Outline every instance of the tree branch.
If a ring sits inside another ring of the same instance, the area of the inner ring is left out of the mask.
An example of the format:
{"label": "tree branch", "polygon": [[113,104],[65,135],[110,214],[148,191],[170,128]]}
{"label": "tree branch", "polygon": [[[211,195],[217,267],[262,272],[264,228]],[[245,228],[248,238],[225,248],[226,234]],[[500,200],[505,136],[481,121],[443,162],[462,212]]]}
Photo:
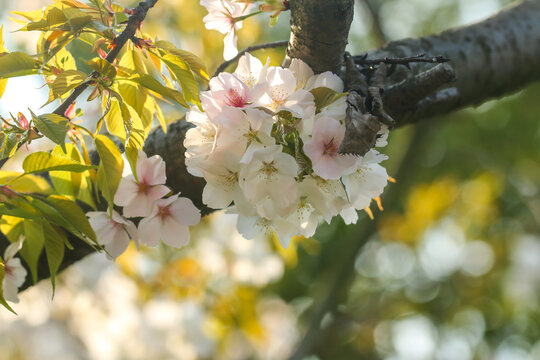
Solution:
{"label": "tree branch", "polygon": [[216,70],[213,77],[215,77],[225,70],[228,66],[236,62],[246,53],[251,52],[262,49],[267,49],[271,48],[284,47],[288,45],[288,40],[283,40],[257,45],[248,47],[241,51],[233,58],[229,60],[222,63]]}
{"label": "tree branch", "polygon": [[[151,8],[156,4],[158,0],[146,0],[139,3],[137,7],[134,10],[134,14],[130,16],[126,27],[118,37],[114,41],[114,46],[104,59],[112,64],[125,44],[133,37],[145,18],[148,11]],[[87,81],[77,86],[64,102],[56,109],[52,112],[62,117],[70,105],[86,90],[91,83]],[[99,73],[95,71],[90,74],[90,77],[94,79],[98,77]]]}
{"label": "tree branch", "polygon": [[[458,99],[434,107],[431,102],[424,102],[408,112],[400,112],[400,109],[384,108],[395,118],[399,125],[416,122],[428,116],[435,116],[469,106],[477,106],[488,100],[506,95],[516,91],[530,83],[540,79],[540,10],[540,0],[527,0],[512,5],[491,18],[473,25],[446,31],[440,34],[413,39],[408,39],[392,42],[386,46],[368,53],[368,58],[405,57],[422,53],[441,55],[451,60],[449,63],[456,72],[457,81],[451,85],[459,94]],[[392,77],[395,83],[410,77],[411,73],[407,69],[398,67]],[[430,64],[411,64],[412,73],[417,74],[429,68]],[[431,103],[428,111],[421,107]],[[405,95],[396,93],[394,97]]]}

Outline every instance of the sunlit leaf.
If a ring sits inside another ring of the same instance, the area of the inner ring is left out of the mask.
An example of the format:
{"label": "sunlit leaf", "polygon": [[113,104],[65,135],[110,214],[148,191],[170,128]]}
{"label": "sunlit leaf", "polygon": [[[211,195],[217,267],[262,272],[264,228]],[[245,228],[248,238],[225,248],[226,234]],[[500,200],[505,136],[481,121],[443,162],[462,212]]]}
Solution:
{"label": "sunlit leaf", "polygon": [[28,192],[45,194],[49,194],[53,191],[51,187],[47,181],[43,178],[38,176],[31,175],[27,175],[20,177],[21,173],[9,171],[0,171],[0,184],[5,184],[9,183],[10,188],[16,191],[21,192]]}
{"label": "sunlit leaf", "polygon": [[101,135],[97,135],[95,139],[96,148],[100,157],[100,162],[96,179],[97,185],[101,192],[104,198],[108,201],[110,208],[112,208],[115,194],[122,176],[124,162],[120,152],[114,142],[105,136]]}
{"label": "sunlit leaf", "polygon": [[0,56],[0,79],[4,79],[14,77],[28,75],[37,73],[37,69],[35,69],[35,60],[29,55],[23,52],[12,52]]}
{"label": "sunlit leaf", "polygon": [[46,152],[36,152],[28,155],[23,162],[23,168],[25,173],[29,174],[49,171],[53,170],[62,171],[66,171],[81,172],[95,168],[96,166],[86,165],[76,161],[66,156],[53,155]]}
{"label": "sunlit leaf", "polygon": [[105,60],[100,58],[95,58],[91,60],[86,63],[95,71],[99,72],[102,77],[108,77],[109,79],[113,79],[116,75],[116,70],[112,64]]}
{"label": "sunlit leaf", "polygon": [[167,41],[162,40],[155,43],[156,47],[166,51],[180,58],[187,63],[188,63],[192,71],[200,76],[207,81],[209,78],[204,62],[200,58],[193,54],[187,51],[178,49],[171,43]]}
{"label": "sunlit leaf", "polygon": [[79,85],[87,79],[87,75],[79,71],[75,70],[66,70],[57,75],[56,79],[51,86],[52,91],[55,98],[61,97],[63,95]]}
{"label": "sunlit leaf", "polygon": [[187,101],[197,105],[200,104],[199,95],[199,89],[198,84],[194,77],[188,64],[181,58],[170,54],[166,54],[166,55],[162,57],[163,62],[165,63],[170,72],[181,86],[184,97]]}
{"label": "sunlit leaf", "polygon": [[28,265],[31,273],[34,284],[38,281],[38,272],[37,267],[40,256],[44,246],[44,236],[43,224],[40,222],[29,220],[23,222],[25,238],[23,243],[23,247],[21,248],[20,253],[23,258]]}
{"label": "sunlit leaf", "polygon": [[57,144],[59,144],[65,152],[65,139],[67,132],[71,129],[71,125],[68,119],[62,116],[55,114],[46,114],[37,116],[32,113],[32,117],[35,125],[42,134]]}
{"label": "sunlit leaf", "polygon": [[56,274],[61,264],[64,257],[64,245],[67,239],[65,233],[60,229],[49,224],[45,223],[43,224],[45,237],[44,242],[47,259],[54,296],[55,286],[55,282]]}
{"label": "sunlit leaf", "polygon": [[[49,174],[54,187],[58,193],[76,198],[79,192],[83,174],[74,172],[64,171],[50,171]],[[78,150],[74,145],[70,143],[66,144],[67,156],[79,163],[83,163],[83,159]],[[63,156],[62,149],[57,146],[52,152],[51,155]]]}
{"label": "sunlit leaf", "polygon": [[183,96],[180,92],[162,85],[159,81],[152,77],[148,75],[144,74],[138,74],[125,80],[133,81],[145,87],[150,90],[170,99],[187,108],[189,107]]}
{"label": "sunlit leaf", "polygon": [[12,133],[8,134],[2,133],[0,131],[0,160],[3,159],[10,157],[14,154],[17,148],[18,141],[17,138],[16,134]]}
{"label": "sunlit leaf", "polygon": [[71,223],[79,232],[83,234],[88,238],[95,242],[96,242],[96,236],[91,226],[90,225],[86,216],[82,209],[73,201],[61,196],[56,195],[52,195],[47,198],[47,202],[51,205]]}

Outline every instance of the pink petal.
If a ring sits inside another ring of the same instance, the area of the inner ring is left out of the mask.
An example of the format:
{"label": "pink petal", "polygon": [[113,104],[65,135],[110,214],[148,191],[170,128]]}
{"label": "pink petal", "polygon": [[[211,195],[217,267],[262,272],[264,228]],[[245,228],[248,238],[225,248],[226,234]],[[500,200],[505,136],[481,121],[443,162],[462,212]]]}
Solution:
{"label": "pink petal", "polygon": [[121,179],[120,183],[114,198],[114,203],[119,206],[124,206],[130,203],[134,198],[137,194],[139,186],[138,186],[133,175],[129,175]]}
{"label": "pink petal", "polygon": [[189,242],[190,236],[189,227],[185,226],[171,218],[170,218],[161,225],[161,240],[166,244],[172,247],[178,248],[184,246]]}
{"label": "pink petal", "polygon": [[190,199],[184,197],[180,197],[171,204],[170,207],[171,214],[173,218],[180,223],[184,225],[191,226],[195,225],[199,223],[201,218],[200,211],[198,210]]}
{"label": "pink petal", "polygon": [[160,238],[160,234],[162,223],[158,217],[154,216],[155,217],[149,217],[145,218],[140,221],[138,229],[139,237],[140,242],[145,245],[151,247],[156,246],[159,242]]}

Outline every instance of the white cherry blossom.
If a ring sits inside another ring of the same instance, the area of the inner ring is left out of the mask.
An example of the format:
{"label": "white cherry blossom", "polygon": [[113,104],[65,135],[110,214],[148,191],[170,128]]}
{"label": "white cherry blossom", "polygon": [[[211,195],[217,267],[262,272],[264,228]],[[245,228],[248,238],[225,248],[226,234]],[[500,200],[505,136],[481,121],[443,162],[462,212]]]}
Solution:
{"label": "white cherry blossom", "polygon": [[240,185],[247,199],[256,205],[260,214],[268,218],[272,218],[278,216],[281,211],[288,212],[288,208],[297,200],[298,192],[298,185],[295,178],[298,173],[298,166],[295,160],[292,156],[282,152],[282,146],[278,145],[273,145],[261,149],[255,152],[251,161],[242,168],[240,172]]}
{"label": "white cherry blossom", "polygon": [[166,178],[166,174],[165,163],[160,156],[156,155],[149,158],[143,151],[139,150],[136,167],[138,180],[132,174],[122,178],[114,198],[114,204],[124,207],[123,212],[124,216],[129,217],[147,216],[152,210],[155,201],[161,198],[171,191],[165,184]]}
{"label": "white cherry blossom", "polygon": [[356,170],[342,179],[344,184],[352,206],[356,209],[363,209],[369,205],[372,199],[380,196],[388,181],[388,176],[385,168],[378,164],[388,157],[381,154],[374,150],[370,150],[364,157],[359,158]]}
{"label": "white cherry blossom", "polygon": [[114,259],[118,258],[127,248],[131,238],[138,247],[138,235],[136,227],[134,223],[124,218],[120,214],[113,210],[112,217],[106,212],[88,212],[89,222],[96,235],[98,243],[105,247],[106,252]]}
{"label": "white cherry blossom", "polygon": [[306,63],[299,59],[294,58],[296,59],[292,59],[289,69],[294,75],[296,79],[296,89],[304,88],[308,82],[314,75],[313,71]]}
{"label": "white cherry blossom", "polygon": [[233,74],[236,76],[245,84],[251,89],[260,83],[265,79],[269,65],[269,57],[265,65],[257,58],[248,53],[246,53],[239,59],[237,68]]}
{"label": "white cherry blossom", "polygon": [[140,242],[148,246],[156,246],[161,239],[167,245],[177,248],[184,246],[189,242],[190,236],[189,227],[199,223],[201,216],[200,212],[189,198],[179,197],[179,194],[175,194],[166,199],[157,200],[151,214],[140,221],[138,226]]}
{"label": "white cherry blossom", "polygon": [[201,0],[200,4],[205,7],[206,7],[209,12],[203,19],[206,28],[210,30],[216,30],[225,35],[224,44],[224,59],[229,60],[238,54],[236,31],[242,28],[242,21],[237,21],[236,18],[240,17],[250,12],[254,5],[245,3],[243,4],[228,0]]}
{"label": "white cherry blossom", "polygon": [[291,112],[294,117],[301,118],[313,116],[315,112],[314,96],[308,91],[301,89],[297,89],[297,79],[291,70],[277,67],[270,67],[264,85],[261,90],[262,94],[257,103],[269,109],[274,112],[278,112],[283,110]]}
{"label": "white cherry blossom", "polygon": [[311,159],[314,173],[326,179],[338,179],[357,163],[357,158],[352,155],[339,154],[338,151],[345,134],[345,127],[338,121],[329,117],[321,117],[314,125],[312,138],[304,146],[304,150],[306,154]]}
{"label": "white cherry blossom", "polygon": [[326,87],[341,93],[344,89],[344,84],[341,78],[335,74],[331,72],[327,71],[313,76],[307,81],[305,87],[307,90],[311,90],[315,88],[322,87]]}
{"label": "white cherry blossom", "polygon": [[218,126],[208,118],[209,117],[194,106],[186,115],[186,120],[197,126],[187,131],[184,141],[184,146],[186,149],[185,158],[187,169],[192,175],[202,177],[202,173],[199,168],[200,164],[204,162],[214,150],[216,145]]}
{"label": "white cherry blossom", "polygon": [[19,258],[15,258],[16,253],[22,248],[24,237],[22,234],[18,241],[11,244],[6,248],[4,255],[4,277],[2,287],[3,293],[5,300],[17,303],[19,302],[18,293],[19,287],[23,285],[27,275],[27,270],[23,267]]}

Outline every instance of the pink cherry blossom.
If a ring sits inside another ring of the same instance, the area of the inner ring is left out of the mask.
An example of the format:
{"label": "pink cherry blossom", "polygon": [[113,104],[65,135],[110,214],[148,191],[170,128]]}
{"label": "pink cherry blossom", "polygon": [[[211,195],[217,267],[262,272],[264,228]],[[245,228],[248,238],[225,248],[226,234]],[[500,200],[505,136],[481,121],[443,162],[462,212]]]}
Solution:
{"label": "pink cherry blossom", "polygon": [[112,218],[107,212],[88,212],[89,222],[96,235],[98,243],[103,246],[109,255],[114,259],[120,256],[127,248],[132,238],[138,248],[138,240],[137,229],[133,222],[129,221],[113,210]]}
{"label": "pink cherry blossom", "polygon": [[343,155],[338,153],[339,147],[344,138],[345,128],[340,122],[332,118],[323,116],[314,124],[312,139],[304,145],[304,151],[312,161],[314,173],[325,179],[339,179],[349,169],[356,164],[357,158],[351,155]]}
{"label": "pink cherry blossom", "polygon": [[216,77],[212,78],[209,83],[210,90],[202,93],[201,101],[204,108],[210,118],[214,118],[218,116],[223,108],[229,107],[238,108],[245,108],[251,106],[253,101],[251,89],[235,75],[227,73],[221,73]]}
{"label": "pink cherry blossom", "polygon": [[138,180],[132,175],[126,176],[121,180],[114,199],[115,204],[124,207],[123,214],[127,217],[132,217],[147,216],[152,210],[155,201],[161,198],[171,191],[164,184],[166,180],[165,164],[161,157],[157,155],[148,158],[143,151],[139,151],[136,168],[137,172]]}
{"label": "pink cherry blossom", "polygon": [[156,246],[160,239],[166,244],[172,247],[178,248],[187,244],[190,238],[189,227],[199,223],[201,216],[199,211],[190,199],[181,197],[177,194],[165,199],[157,200],[154,209],[150,215],[141,220],[139,224],[139,234],[141,243],[150,246]]}

